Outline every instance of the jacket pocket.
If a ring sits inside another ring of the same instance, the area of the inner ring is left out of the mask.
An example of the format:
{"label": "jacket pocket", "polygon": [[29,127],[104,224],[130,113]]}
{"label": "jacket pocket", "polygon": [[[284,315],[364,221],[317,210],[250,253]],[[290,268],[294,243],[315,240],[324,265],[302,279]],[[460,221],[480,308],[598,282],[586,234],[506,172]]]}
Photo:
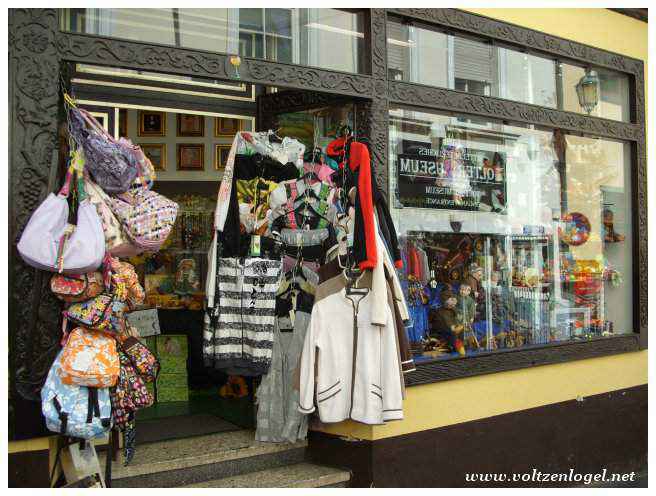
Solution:
{"label": "jacket pocket", "polygon": [[382,393],[382,388],[379,386],[375,384],[371,383],[371,387],[370,391],[374,396],[378,397],[381,401],[383,400]]}
{"label": "jacket pocket", "polygon": [[322,389],[317,392],[317,402],[320,403],[333,397],[338,394],[341,390],[341,380],[337,380],[336,382],[329,386]]}

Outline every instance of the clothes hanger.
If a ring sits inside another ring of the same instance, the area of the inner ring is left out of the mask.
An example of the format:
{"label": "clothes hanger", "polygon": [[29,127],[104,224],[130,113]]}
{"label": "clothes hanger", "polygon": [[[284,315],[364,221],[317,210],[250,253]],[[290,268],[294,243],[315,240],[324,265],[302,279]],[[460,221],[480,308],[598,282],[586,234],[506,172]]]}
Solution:
{"label": "clothes hanger", "polygon": [[[303,199],[303,201],[290,212],[287,213],[292,212],[296,214],[302,209],[305,213],[309,211],[312,214],[316,217],[323,219],[327,222],[331,223],[325,216],[316,211],[313,205],[307,199]],[[308,217],[305,214],[304,217]]]}
{"label": "clothes hanger", "polygon": [[347,281],[346,286],[346,295],[361,295],[363,296],[369,293],[369,288],[359,288],[358,285],[364,274],[364,271],[351,266],[347,266],[343,271],[343,274]]}
{"label": "clothes hanger", "polygon": [[278,134],[278,132],[282,129],[279,127],[274,131],[270,131],[269,136],[269,141],[272,143],[281,143],[283,142],[283,138],[281,138]]}

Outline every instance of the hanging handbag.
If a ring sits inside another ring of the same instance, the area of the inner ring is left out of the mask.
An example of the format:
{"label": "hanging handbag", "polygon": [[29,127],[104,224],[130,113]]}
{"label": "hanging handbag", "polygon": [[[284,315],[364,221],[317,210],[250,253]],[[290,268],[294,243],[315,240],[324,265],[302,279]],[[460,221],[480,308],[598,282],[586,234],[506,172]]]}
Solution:
{"label": "hanging handbag", "polygon": [[77,327],[69,334],[61,356],[60,378],[64,384],[100,388],[114,386],[118,380],[119,370],[119,359],[115,339],[104,334],[87,330],[81,327]]}
{"label": "hanging handbag", "polygon": [[87,173],[85,180],[85,188],[90,200],[94,205],[101,220],[103,230],[105,239],[105,247],[107,252],[117,257],[128,258],[139,254],[143,251],[136,247],[129,239],[121,223],[116,217],[109,206],[110,202],[110,197],[96,184],[89,178]]}
{"label": "hanging handbag", "polygon": [[57,298],[67,303],[81,302],[95,297],[102,293],[104,289],[103,277],[100,272],[91,272],[84,274],[71,275],[55,274],[51,279],[51,290]]}
{"label": "hanging handbag", "polygon": [[92,299],[82,302],[71,304],[63,313],[64,318],[87,328],[112,334],[119,334],[124,332],[125,322],[125,313],[127,309],[127,302],[116,294],[109,294],[103,293]]}
{"label": "hanging handbag", "polygon": [[126,335],[122,335],[117,338],[120,344],[120,348],[130,360],[138,374],[147,382],[153,382],[156,380],[160,370],[160,364],[158,360],[155,356],[138,338]]}
{"label": "hanging handbag", "polygon": [[125,192],[130,188],[139,173],[140,149],[133,146],[129,140],[122,138],[117,140],[111,136],[89,112],[79,107],[69,107],[69,127],[71,134],[79,146],[83,148],[88,162],[88,169],[94,181],[106,192],[110,194],[117,194]]}
{"label": "hanging handbag", "polygon": [[135,189],[119,197],[110,199],[112,211],[121,222],[132,243],[137,247],[146,251],[154,252],[159,250],[172,230],[178,212],[178,204],[155,192],[145,189]]}
{"label": "hanging handbag", "polygon": [[[64,185],[57,195],[51,193],[31,216],[17,246],[20,255],[27,264],[39,269],[68,274],[77,274],[95,271],[100,265],[106,252],[102,225],[95,207],[87,198],[81,176],[75,170],[73,166],[69,166]],[[68,224],[69,211],[68,198],[74,175],[78,178],[76,185],[79,202],[77,210],[77,225]]]}
{"label": "hanging handbag", "polygon": [[138,374],[129,358],[123,351],[119,350],[120,369],[118,381],[116,387],[112,389],[110,395],[112,407],[112,417],[114,425],[120,429],[124,430],[137,410],[151,406],[154,400],[147,388],[144,381]]}
{"label": "hanging handbag", "polygon": [[143,303],[145,298],[145,292],[139,281],[138,275],[137,275],[133,265],[127,262],[123,262],[110,256],[107,256],[104,263],[107,265],[112,286],[118,288],[119,286],[124,289],[124,298],[130,311]]}

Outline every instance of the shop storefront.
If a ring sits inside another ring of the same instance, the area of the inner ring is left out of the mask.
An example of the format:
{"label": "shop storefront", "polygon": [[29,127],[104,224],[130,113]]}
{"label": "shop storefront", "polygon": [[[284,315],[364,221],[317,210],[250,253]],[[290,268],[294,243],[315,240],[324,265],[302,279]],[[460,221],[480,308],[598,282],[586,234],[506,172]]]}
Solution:
{"label": "shop storefront", "polygon": [[[62,180],[62,85],[115,136],[128,137],[145,149],[159,172],[156,190],[180,204],[180,220],[160,258],[133,260],[147,293],[147,308],[155,309],[166,345],[185,349],[181,367],[167,376],[171,381],[150,419],[170,416],[167,400],[204,414],[247,430],[255,426],[251,393],[257,382],[238,383],[242,403],[204,395],[227,379],[207,372],[203,358],[203,301],[217,192],[236,131],[271,131],[322,151],[346,127],[368,144],[378,187],[386,198],[404,264],[398,275],[412,323],[406,333],[415,370],[405,374],[403,419],[378,426],[350,421],[334,423],[311,422],[306,455],[309,461],[350,470],[354,486],[463,486],[466,473],[552,471],[640,470],[646,464],[647,230],[645,106],[646,23],[603,8],[590,11],[544,10],[541,18],[520,9],[478,12],[450,9],[141,9],[128,15],[123,9],[30,9],[10,11],[10,355],[10,462],[41,471],[46,480],[54,446],[40,414],[39,391],[60,345],[60,303],[50,293],[48,276],[24,264],[14,245],[35,208]],[[176,439],[208,433],[197,425],[184,425]],[[25,484],[29,471],[15,469],[14,484]],[[157,425],[152,440],[169,439]],[[153,30],[134,29],[147,22]]]}

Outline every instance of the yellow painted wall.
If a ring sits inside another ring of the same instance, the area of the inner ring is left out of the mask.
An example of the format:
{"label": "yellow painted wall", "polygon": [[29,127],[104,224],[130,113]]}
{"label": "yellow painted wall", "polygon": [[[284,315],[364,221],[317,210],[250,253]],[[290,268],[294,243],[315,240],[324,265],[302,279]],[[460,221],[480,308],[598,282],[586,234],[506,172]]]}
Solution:
{"label": "yellow painted wall", "polygon": [[405,420],[373,427],[370,439],[377,439],[446,426],[555,403],[645,384],[647,380],[647,351],[584,360],[574,361],[563,364],[537,367],[479,376],[408,388],[404,408]]}
{"label": "yellow painted wall", "polygon": [[[325,432],[363,439],[380,439],[460,423],[630,387],[647,384],[647,351],[638,352],[525,369],[408,388],[404,406],[405,420],[381,426],[369,426],[348,422],[317,428]],[[639,59],[645,61],[645,87],[647,83],[648,34],[647,24],[629,17],[604,9],[464,9],[471,12],[547,33]]]}

